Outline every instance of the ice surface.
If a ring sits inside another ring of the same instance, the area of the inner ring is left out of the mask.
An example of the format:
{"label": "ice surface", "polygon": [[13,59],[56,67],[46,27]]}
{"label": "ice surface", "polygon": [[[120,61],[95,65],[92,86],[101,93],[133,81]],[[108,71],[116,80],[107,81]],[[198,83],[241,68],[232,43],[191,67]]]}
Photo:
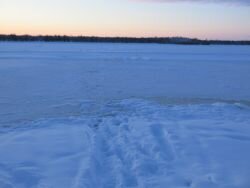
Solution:
{"label": "ice surface", "polygon": [[14,122],[27,121],[39,118],[78,114],[79,101],[85,100],[108,101],[114,99],[139,98],[161,98],[178,100],[182,99],[189,100],[205,99],[226,100],[250,100],[250,48],[246,46],[189,46],[146,44],[124,44],[72,43],[23,43],[1,42],[0,47],[0,107],[1,123],[9,124],[10,120]]}
{"label": "ice surface", "polygon": [[0,188],[61,188],[102,187],[106,188],[119,187],[161,187],[182,188],[186,187],[199,188],[250,188],[250,156],[250,48],[246,46],[187,46],[144,44],[107,44],[67,43],[23,43],[1,42],[0,47]]}

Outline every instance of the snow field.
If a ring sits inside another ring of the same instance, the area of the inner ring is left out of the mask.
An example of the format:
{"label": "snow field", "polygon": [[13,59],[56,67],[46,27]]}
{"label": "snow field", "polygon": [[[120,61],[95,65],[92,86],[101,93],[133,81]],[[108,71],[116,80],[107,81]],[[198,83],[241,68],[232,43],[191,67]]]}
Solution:
{"label": "snow field", "polygon": [[250,184],[249,180],[250,166],[249,160],[250,156],[250,108],[241,104],[228,104],[224,103],[181,105],[161,105],[151,101],[135,99],[117,101],[111,101],[98,106],[94,112],[90,112],[86,107],[94,101],[82,102],[82,116],[52,119],[43,119],[31,122],[18,128],[7,128],[0,134],[0,187],[66,187],[148,187],[198,187],[209,188],[213,187],[224,188],[247,188]]}

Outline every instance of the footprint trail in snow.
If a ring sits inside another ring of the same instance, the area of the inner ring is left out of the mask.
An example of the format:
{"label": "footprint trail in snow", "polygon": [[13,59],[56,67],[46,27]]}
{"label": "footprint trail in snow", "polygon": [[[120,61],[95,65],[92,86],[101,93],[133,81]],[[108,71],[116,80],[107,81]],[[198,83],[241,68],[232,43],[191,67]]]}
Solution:
{"label": "footprint trail in snow", "polygon": [[[139,187],[144,188],[149,187],[174,187],[178,188],[193,187],[212,188],[216,187],[223,188],[246,188],[250,186],[249,176],[250,172],[250,108],[237,104],[216,103],[212,104],[161,105],[145,100],[130,99],[126,100],[116,101],[98,105],[92,112],[89,107],[94,106],[94,102],[90,101],[82,103],[82,114],[78,117],[69,117],[54,119],[43,119],[28,123],[20,128],[13,129],[7,128],[2,131],[0,135],[0,187],[26,187],[45,187],[85,188],[98,187],[108,188],[117,187]],[[18,154],[13,156],[13,151]]]}

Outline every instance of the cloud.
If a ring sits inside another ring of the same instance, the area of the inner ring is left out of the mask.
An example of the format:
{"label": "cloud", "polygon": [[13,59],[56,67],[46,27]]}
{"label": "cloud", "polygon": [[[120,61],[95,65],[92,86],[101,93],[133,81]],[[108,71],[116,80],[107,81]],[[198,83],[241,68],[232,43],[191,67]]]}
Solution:
{"label": "cloud", "polygon": [[246,5],[250,6],[250,0],[138,0],[136,1],[147,2],[145,1],[152,2],[159,2],[166,3],[181,2],[190,2],[205,3],[220,3],[233,4],[237,4]]}

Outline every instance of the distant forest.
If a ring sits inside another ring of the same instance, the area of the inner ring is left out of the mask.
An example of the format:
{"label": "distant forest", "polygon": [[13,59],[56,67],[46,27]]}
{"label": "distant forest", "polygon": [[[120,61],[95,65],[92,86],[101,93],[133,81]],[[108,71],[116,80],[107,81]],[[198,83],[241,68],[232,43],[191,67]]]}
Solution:
{"label": "distant forest", "polygon": [[250,41],[241,41],[219,40],[204,40],[188,38],[180,37],[148,37],[144,38],[128,37],[107,37],[85,36],[67,36],[53,35],[55,36],[49,35],[41,35],[37,36],[25,35],[17,35],[13,34],[9,35],[1,35],[0,33],[0,41],[34,41],[55,42],[99,42],[120,43],[150,43],[169,44],[173,44],[194,45],[208,45],[212,44],[221,45],[250,45]]}

